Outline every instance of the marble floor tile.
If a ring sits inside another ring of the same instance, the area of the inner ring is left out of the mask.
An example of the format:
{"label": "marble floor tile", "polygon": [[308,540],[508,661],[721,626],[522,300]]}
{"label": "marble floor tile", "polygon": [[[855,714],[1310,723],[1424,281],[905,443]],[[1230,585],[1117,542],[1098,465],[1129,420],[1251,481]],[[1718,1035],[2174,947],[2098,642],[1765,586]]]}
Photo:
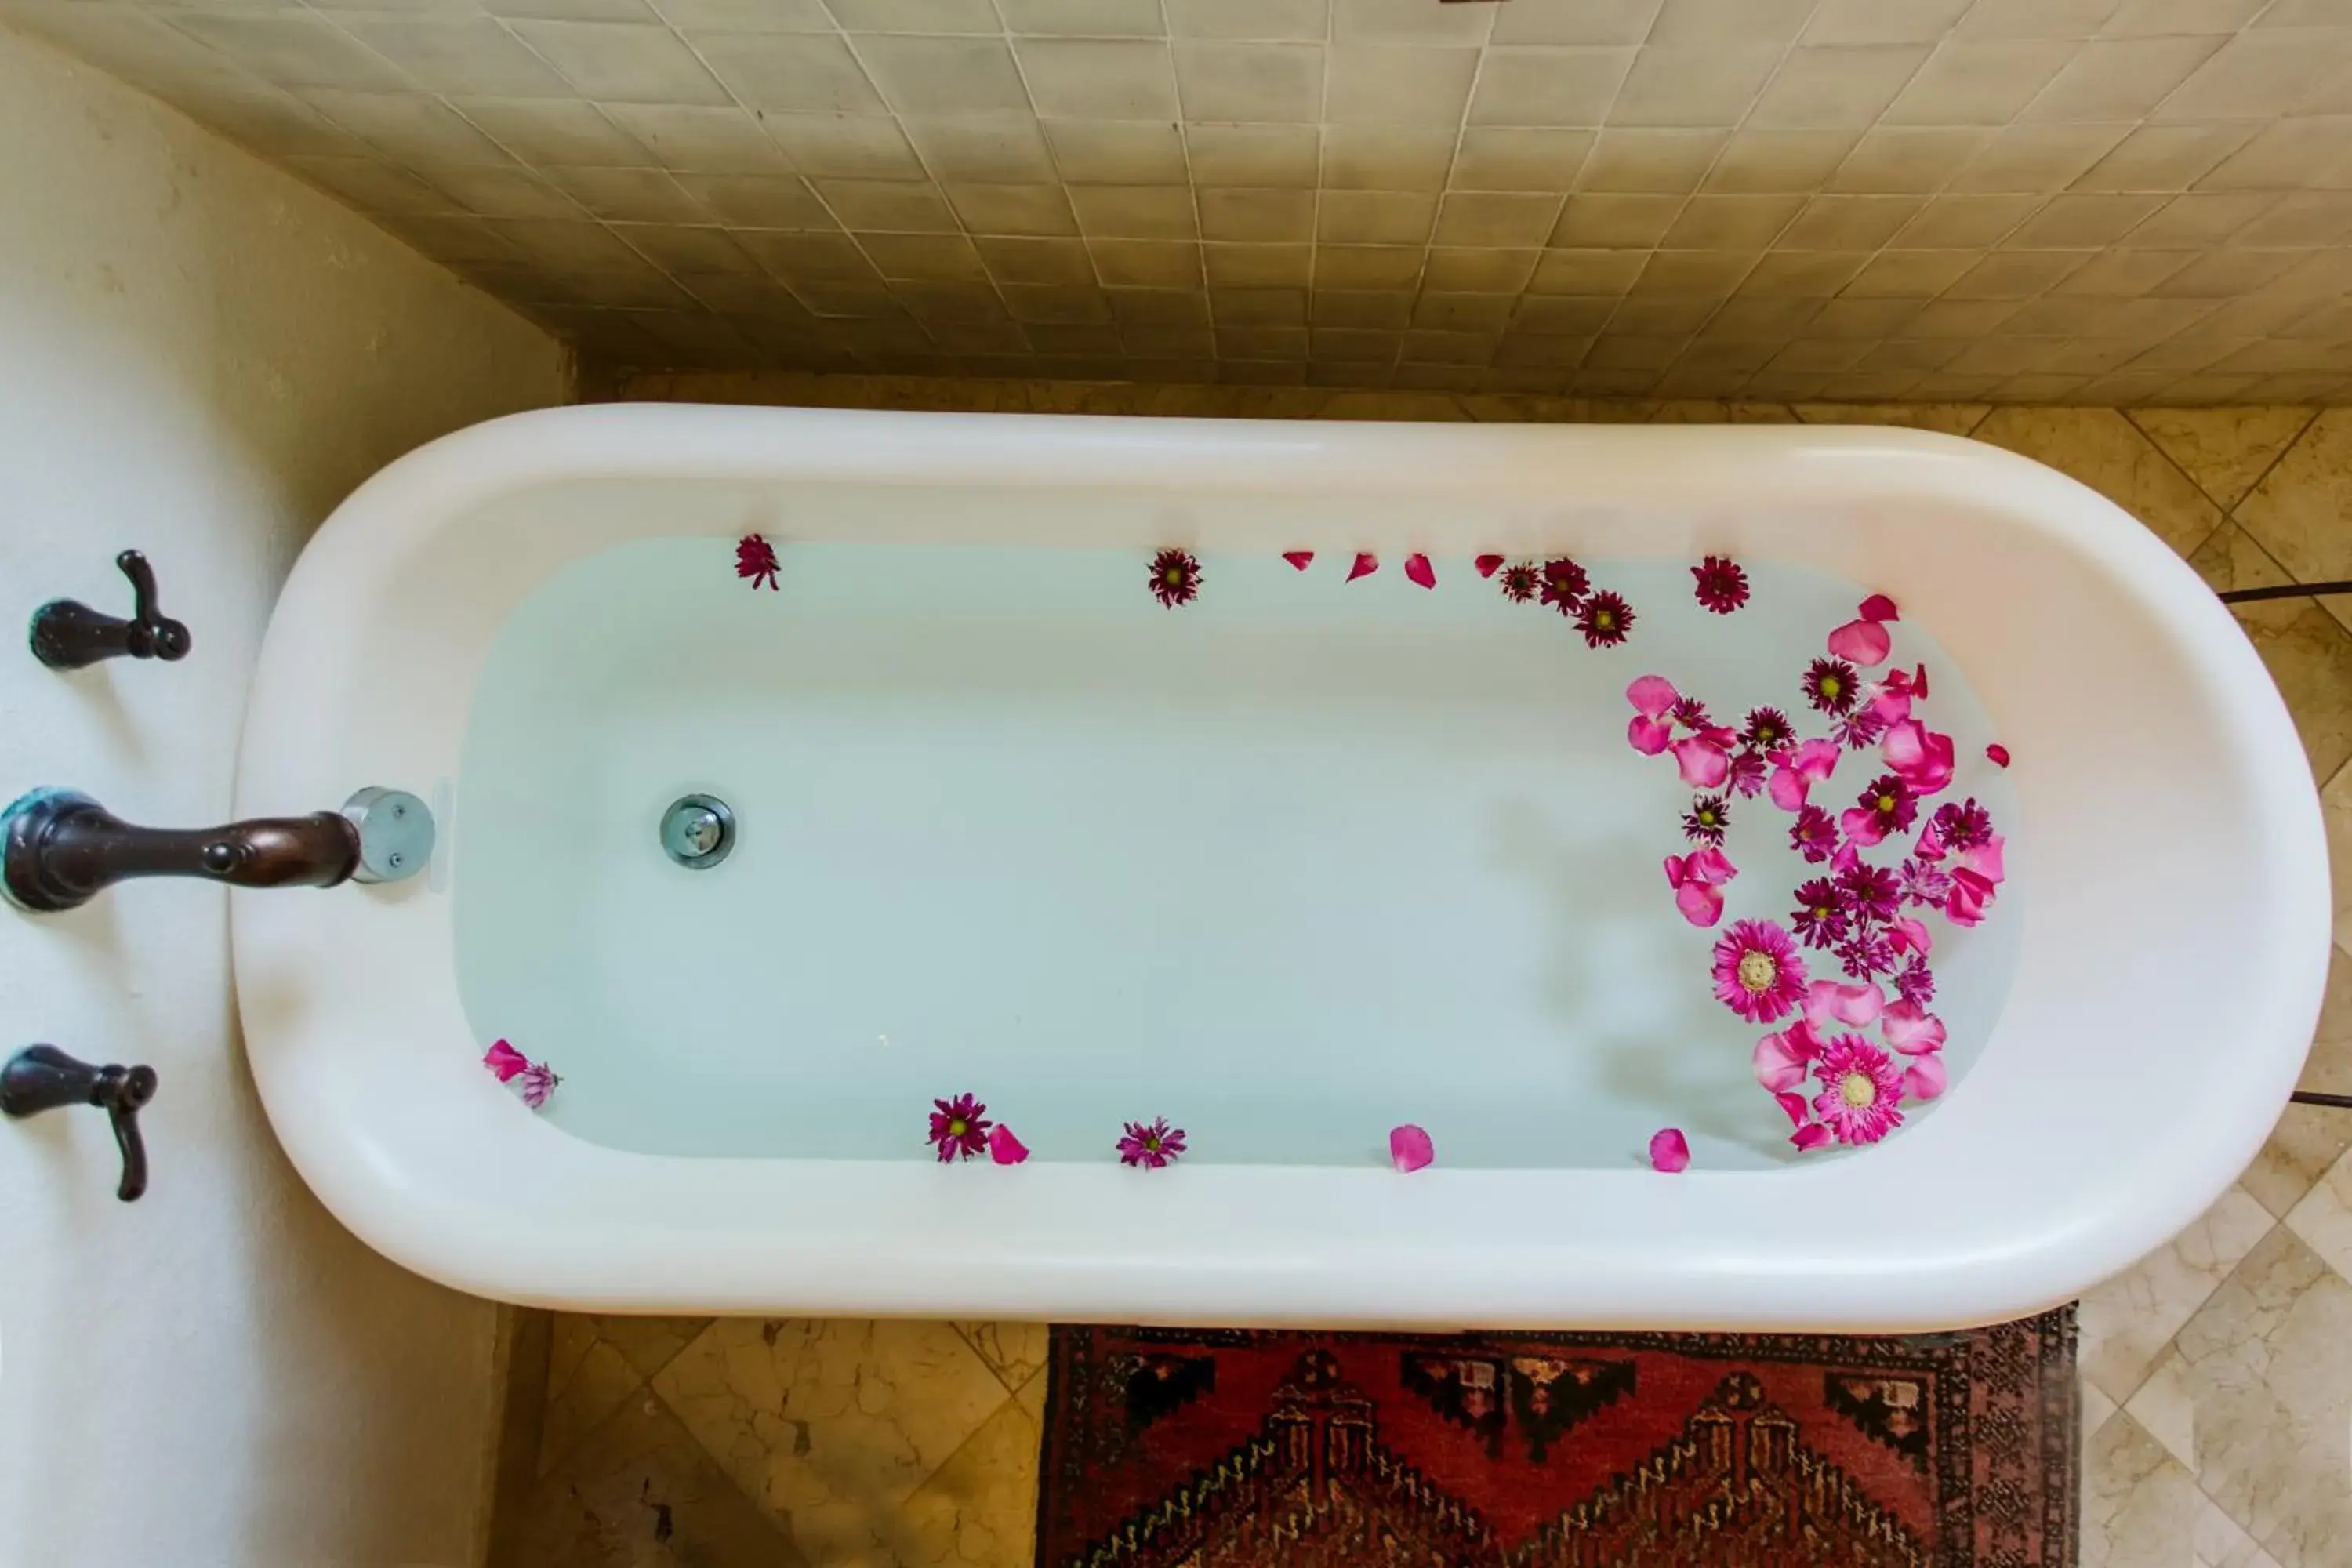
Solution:
{"label": "marble floor tile", "polygon": [[1957,436],[1969,436],[1990,412],[1991,405],[1979,404],[1860,405],[1815,403],[1793,405],[1793,412],[1806,424],[1842,424],[1885,425],[1929,430]]}
{"label": "marble floor tile", "polygon": [[2191,1406],[2196,1479],[2200,1487],[2285,1568],[2341,1568],[2352,1530],[2352,1287],[2287,1226],[2269,1233],[2180,1331],[2175,1341],[2179,1382]]}
{"label": "marble floor tile", "polygon": [[719,1320],[653,1379],[653,1386],[741,1489],[782,1525],[815,1568],[895,1562],[916,1549],[906,1503],[1010,1398],[999,1376],[956,1330],[945,1322],[834,1320]]}
{"label": "marble floor tile", "polygon": [[2315,411],[2305,406],[2254,406],[2206,408],[2157,408],[2130,410],[2129,418],[2224,511],[2233,509],[2311,422]]}
{"label": "marble floor tile", "polygon": [[2185,558],[2203,544],[2223,520],[2221,510],[2135,426],[2115,408],[2004,407],[1995,409],[1972,433],[1975,438],[1998,445],[2048,465],[2105,494],[2139,520]]}
{"label": "marble floor tile", "polygon": [[902,1560],[907,1568],[1029,1568],[1034,1562],[1042,1423],[1043,1379],[1033,1379],[1019,1396],[1007,1401],[909,1498],[905,1511],[909,1542]]}
{"label": "marble floor tile", "polygon": [[543,1476],[555,1467],[585,1435],[603,1422],[644,1383],[646,1373],[637,1369],[618,1342],[604,1336],[598,1318],[580,1314],[556,1313],[551,1326],[545,1405],[541,1422],[537,1469]]}
{"label": "marble floor tile", "polygon": [[[2233,511],[2237,520],[2301,582],[2352,579],[2352,409],[2330,409],[2319,415]],[[2352,624],[2352,602],[2341,597],[2323,602],[2336,617]]]}
{"label": "marble floor tile", "polygon": [[[2285,1215],[2285,1224],[2305,1245],[2339,1274],[2352,1274],[2352,1154],[2337,1159],[2314,1186]],[[2337,1110],[2335,1114],[2341,1118],[2348,1113]]]}
{"label": "marble floor tile", "polygon": [[[2233,612],[2257,650],[2292,712],[2316,779],[2330,779],[2352,756],[2352,633],[2311,599],[2298,597],[2232,605]],[[2239,523],[2226,523],[2190,556],[2191,563],[2218,593],[2234,588],[2275,585],[2292,581],[2284,566]]]}
{"label": "marble floor tile", "polygon": [[612,1414],[495,1523],[488,1568],[810,1568],[807,1560],[778,1525],[751,1501],[672,1412],[648,1392],[641,1391]]}
{"label": "marble floor tile", "polygon": [[1010,1322],[957,1322],[952,1325],[1003,1382],[1008,1392],[1018,1392],[1045,1367],[1049,1331],[1045,1324]]}
{"label": "marble floor tile", "polygon": [[2213,1507],[2198,1489],[2193,1477],[2127,1414],[2112,1416],[2088,1446],[2083,1479],[2083,1528],[2080,1558],[2083,1568],[2185,1568],[2200,1512]]}
{"label": "marble floor tile", "polygon": [[2233,1185],[2194,1224],[2130,1269],[2085,1294],[2079,1313],[2079,1361],[2085,1377],[2118,1404],[2127,1404],[2167,1344],[2273,1226],[2273,1218],[2244,1188]]}
{"label": "marble floor tile", "polygon": [[[2352,1145],[2352,1111],[2326,1107],[2289,1104],[2260,1152],[2238,1181],[2273,1214],[2284,1218]],[[2298,1084],[2303,1089],[2352,1095],[2352,958],[2339,946],[2333,951],[2322,1013]]]}

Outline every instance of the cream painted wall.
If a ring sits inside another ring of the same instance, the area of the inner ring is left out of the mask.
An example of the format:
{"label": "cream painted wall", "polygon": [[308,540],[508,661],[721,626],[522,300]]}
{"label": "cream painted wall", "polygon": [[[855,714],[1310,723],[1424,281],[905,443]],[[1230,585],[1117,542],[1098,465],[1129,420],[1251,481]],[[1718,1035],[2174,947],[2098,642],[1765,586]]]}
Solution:
{"label": "cream painted wall", "polygon": [[[439,433],[504,412],[563,400],[565,356],[555,341],[330,201],[98,72],[0,27],[0,796],[44,783],[80,786],[133,821],[190,826],[225,817],[247,679],[273,595],[305,538],[339,499],[380,465]],[[87,1058],[151,1062],[163,1081],[145,1121],[155,1176],[144,1202],[115,1202],[116,1157],[101,1114],[79,1110],[0,1127],[0,1563],[14,1568],[289,1568],[467,1563],[478,1554],[494,1403],[494,1308],[424,1283],[370,1253],[326,1215],[285,1163],[252,1091],[234,1020],[220,889],[151,881],[61,918],[0,913],[0,1051],[47,1039]],[[191,625],[195,648],[179,666],[117,662],[67,678],[40,668],[21,647],[25,618],[43,598],[67,593],[119,612],[129,601],[110,557],[135,544],[156,563],[165,606]],[[297,889],[244,897],[333,898]]]}

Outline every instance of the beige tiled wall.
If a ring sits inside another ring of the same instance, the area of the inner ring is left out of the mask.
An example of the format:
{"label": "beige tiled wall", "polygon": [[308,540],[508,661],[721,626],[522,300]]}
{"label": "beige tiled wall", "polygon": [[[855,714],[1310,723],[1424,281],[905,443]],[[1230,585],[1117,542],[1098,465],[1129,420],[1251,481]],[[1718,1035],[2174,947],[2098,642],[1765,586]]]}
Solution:
{"label": "beige tiled wall", "polygon": [[0,0],[0,13],[172,100],[354,203],[425,249],[620,364],[1664,396],[2103,402],[2323,401],[2352,390],[2352,15],[2342,0]]}

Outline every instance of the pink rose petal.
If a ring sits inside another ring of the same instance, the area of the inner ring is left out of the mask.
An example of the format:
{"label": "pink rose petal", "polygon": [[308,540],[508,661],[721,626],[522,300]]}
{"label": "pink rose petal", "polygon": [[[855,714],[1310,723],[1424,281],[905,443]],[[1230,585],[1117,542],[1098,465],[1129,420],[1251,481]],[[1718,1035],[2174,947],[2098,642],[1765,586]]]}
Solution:
{"label": "pink rose petal", "polygon": [[1832,775],[1842,752],[1836,742],[1822,739],[1806,740],[1792,752],[1789,765],[1802,776],[1815,782],[1824,781]]}
{"label": "pink rose petal", "polygon": [[1903,1074],[1904,1089],[1910,1097],[1925,1101],[1938,1098],[1948,1087],[1948,1073],[1940,1056],[1930,1055],[1916,1058]]}
{"label": "pink rose petal", "polygon": [[1775,1092],[1775,1100],[1790,1120],[1792,1126],[1801,1128],[1807,1121],[1809,1110],[1809,1103],[1804,1096],[1799,1093],[1785,1091]]}
{"label": "pink rose petal", "polygon": [[1856,620],[1836,628],[1828,637],[1827,648],[1832,655],[1863,668],[1870,668],[1883,662],[1891,651],[1891,639],[1882,624],[1872,620]]}
{"label": "pink rose petal", "polygon": [[1959,857],[1959,864],[1984,879],[1990,886],[1998,886],[2005,878],[2005,837],[1995,833],[1983,844],[1962,852]]}
{"label": "pink rose petal", "polygon": [[1686,1169],[1690,1163],[1690,1155],[1686,1139],[1681,1131],[1668,1127],[1654,1134],[1648,1144],[1649,1158],[1654,1170],[1668,1173],[1677,1173]]}
{"label": "pink rose petal", "polygon": [[1831,1130],[1823,1123],[1814,1122],[1799,1128],[1789,1140],[1799,1151],[1810,1151],[1829,1144],[1832,1140]]}
{"label": "pink rose petal", "polygon": [[1884,994],[1875,983],[1846,984],[1826,979],[1811,982],[1804,1005],[1804,1021],[1816,1031],[1829,1027],[1832,1022],[1857,1027],[1864,1026],[1877,1020],[1885,1007]]}
{"label": "pink rose petal", "polygon": [[483,1058],[484,1065],[489,1068],[502,1084],[530,1068],[528,1058],[515,1049],[505,1038],[499,1038],[488,1048]]}
{"label": "pink rose petal", "polygon": [[1378,571],[1379,563],[1376,556],[1370,552],[1360,552],[1355,555],[1354,560],[1346,580],[1351,582]]}
{"label": "pink rose petal", "polygon": [[1683,782],[1696,788],[1710,789],[1720,785],[1730,771],[1728,751],[1703,735],[1675,743],[1672,748],[1677,759]]}
{"label": "pink rose petal", "polygon": [[1478,575],[1482,578],[1490,578],[1505,563],[1507,557],[1497,554],[1483,554],[1475,557],[1475,563]]}
{"label": "pink rose petal", "polygon": [[1298,571],[1304,572],[1308,568],[1314,558],[1314,551],[1297,550],[1283,552],[1282,558]]}
{"label": "pink rose petal", "polygon": [[1685,862],[1685,875],[1686,879],[1715,885],[1727,883],[1738,875],[1737,868],[1721,848],[1706,846],[1693,852]]}
{"label": "pink rose petal", "polygon": [[1986,758],[1996,765],[2004,769],[2011,765],[2011,752],[2004,745],[1996,742],[1988,745],[1985,750]]}
{"label": "pink rose petal", "polygon": [[1956,762],[1952,737],[1928,731],[1918,720],[1906,720],[1889,727],[1881,748],[1888,768],[1916,794],[1924,795],[1937,793],[1950,784]]}
{"label": "pink rose petal", "polygon": [[1639,714],[1655,719],[1679,701],[1680,694],[1671,682],[1661,677],[1654,674],[1642,676],[1630,684],[1626,691],[1627,699]]}
{"label": "pink rose petal", "polygon": [[1913,680],[1914,695],[1920,700],[1926,700],[1929,694],[1929,682],[1927,670],[1924,663],[1915,667]]}
{"label": "pink rose petal", "polygon": [[1403,570],[1408,580],[1426,589],[1435,587],[1435,577],[1433,567],[1427,556],[1422,553],[1414,553],[1407,557]]}
{"label": "pink rose petal", "polygon": [[1014,1165],[1024,1162],[1029,1156],[1030,1151],[1012,1131],[1008,1126],[999,1122],[988,1134],[987,1146],[992,1160],[998,1165]]}
{"label": "pink rose petal", "polygon": [[1688,923],[1700,928],[1711,928],[1721,919],[1726,898],[1718,887],[1691,880],[1676,888],[1675,906]]}
{"label": "pink rose petal", "polygon": [[1858,606],[1858,616],[1863,619],[1883,622],[1897,621],[1900,617],[1895,602],[1881,593],[1868,597]]}
{"label": "pink rose petal", "polygon": [[1390,1147],[1392,1163],[1399,1172],[1409,1173],[1428,1166],[1433,1162],[1433,1143],[1429,1134],[1420,1126],[1403,1123],[1392,1129],[1390,1134]]}
{"label": "pink rose petal", "polygon": [[1801,1053],[1801,1047],[1783,1032],[1768,1034],[1759,1039],[1752,1055],[1752,1068],[1759,1085],[1775,1093],[1791,1089],[1804,1081],[1809,1072],[1809,1056]]}
{"label": "pink rose petal", "polygon": [[1876,814],[1859,807],[1845,809],[1839,818],[1841,829],[1851,842],[1864,847],[1875,846],[1882,841],[1884,835]]}
{"label": "pink rose petal", "polygon": [[1890,923],[1887,934],[1891,944],[1896,952],[1910,951],[1923,957],[1930,955],[1932,949],[1932,936],[1923,921],[1908,917],[1900,917]]}
{"label": "pink rose petal", "polygon": [[1646,755],[1657,755],[1664,752],[1671,742],[1673,733],[1671,723],[1637,713],[1629,723],[1627,734],[1629,742],[1637,752]]}
{"label": "pink rose petal", "polygon": [[1897,1001],[1885,1008],[1882,1020],[1882,1036],[1888,1047],[1906,1055],[1925,1055],[1939,1051],[1946,1042],[1947,1032],[1940,1021],[1917,1004],[1910,1001]]}

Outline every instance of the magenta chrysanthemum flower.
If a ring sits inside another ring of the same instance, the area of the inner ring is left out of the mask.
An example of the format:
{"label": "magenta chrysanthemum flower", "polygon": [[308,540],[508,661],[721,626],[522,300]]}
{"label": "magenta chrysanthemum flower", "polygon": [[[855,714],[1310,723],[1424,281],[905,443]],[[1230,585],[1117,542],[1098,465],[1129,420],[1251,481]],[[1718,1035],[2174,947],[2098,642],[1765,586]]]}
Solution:
{"label": "magenta chrysanthemum flower", "polygon": [[1801,684],[1803,694],[1813,708],[1821,712],[1842,715],[1852,710],[1859,699],[1860,684],[1857,673],[1852,665],[1839,659],[1817,658],[1812,660]]}
{"label": "magenta chrysanthemum flower", "polygon": [[1668,715],[1675,724],[1695,731],[1712,728],[1711,719],[1705,701],[1693,697],[1682,696],[1668,709]]}
{"label": "magenta chrysanthemum flower", "polygon": [[1848,900],[1828,878],[1817,878],[1801,884],[1794,892],[1796,906],[1790,916],[1790,924],[1799,940],[1809,947],[1828,949],[1846,937],[1849,928]]}
{"label": "magenta chrysanthemum flower", "polygon": [[1910,788],[1899,778],[1890,773],[1874,780],[1857,797],[1857,806],[1870,816],[1883,838],[1907,830],[1917,816],[1917,803]]}
{"label": "magenta chrysanthemum flower", "polygon": [[1522,562],[1510,564],[1501,571],[1497,578],[1499,591],[1506,599],[1514,603],[1527,603],[1535,599],[1544,584],[1540,570],[1534,563]]}
{"label": "magenta chrysanthemum flower", "polygon": [[1759,1023],[1774,1021],[1799,1005],[1805,996],[1807,979],[1802,960],[1787,931],[1774,921],[1739,921],[1733,924],[1714,948],[1714,978],[1717,998],[1742,1018]]}
{"label": "magenta chrysanthemum flower", "polygon": [[1574,620],[1590,648],[1617,646],[1624,642],[1635,617],[1633,610],[1622,596],[1612,591],[1601,590],[1590,594],[1576,611]]}
{"label": "magenta chrysanthemum flower", "polygon": [[990,1131],[993,1124],[983,1114],[987,1107],[967,1092],[951,1100],[934,1100],[935,1110],[930,1114],[928,1141],[933,1144],[940,1163],[972,1158],[987,1150]]}
{"label": "magenta chrysanthemum flower", "polygon": [[1800,810],[1790,830],[1790,846],[1810,863],[1827,862],[1836,851],[1838,844],[1838,827],[1833,820],[1822,807],[1807,805]]}
{"label": "magenta chrysanthemum flower", "polygon": [[773,546],[760,533],[751,533],[740,539],[737,545],[737,572],[739,578],[751,579],[755,591],[762,585],[772,590],[779,590],[779,560]]}
{"label": "magenta chrysanthemum flower", "polygon": [[1847,1034],[1831,1039],[1814,1063],[1815,1077],[1822,1088],[1813,1100],[1813,1110],[1841,1142],[1850,1144],[1875,1143],[1904,1121],[1898,1106],[1902,1092],[1902,1072],[1889,1055],[1859,1036]]}
{"label": "magenta chrysanthemum flower", "polygon": [[1867,980],[1892,968],[1897,959],[1892,944],[1883,933],[1865,930],[1856,933],[1837,948],[1836,953],[1845,975],[1853,980]]}
{"label": "magenta chrysanthemum flower", "polygon": [[1832,726],[1832,739],[1849,750],[1860,751],[1876,743],[1885,733],[1888,726],[1870,707],[1861,707],[1837,720]]}
{"label": "magenta chrysanthemum flower", "polygon": [[1694,799],[1691,808],[1683,817],[1683,826],[1685,838],[1693,842],[1719,847],[1731,822],[1727,803],[1722,795],[1702,795]]}
{"label": "magenta chrysanthemum flower", "polygon": [[1745,570],[1727,558],[1710,555],[1704,558],[1702,564],[1691,569],[1696,584],[1696,598],[1701,605],[1716,614],[1727,615],[1743,606],[1749,595],[1748,581]]}
{"label": "magenta chrysanthemum flower", "polygon": [[1563,556],[1548,561],[1541,568],[1539,592],[1542,603],[1557,609],[1563,615],[1572,614],[1582,603],[1590,588],[1589,574],[1577,562]]}
{"label": "magenta chrysanthemum flower", "polygon": [[1978,847],[1989,842],[1994,826],[1988,812],[1971,797],[1960,804],[1947,803],[1937,809],[1930,821],[1948,850],[1957,853]]}
{"label": "magenta chrysanthemum flower", "polygon": [[1181,549],[1170,548],[1160,551],[1151,561],[1150,584],[1152,595],[1164,607],[1174,607],[1191,603],[1198,595],[1202,574],[1199,562],[1192,554]]}
{"label": "magenta chrysanthemum flower", "polygon": [[1753,797],[1765,788],[1769,768],[1763,753],[1756,750],[1744,748],[1731,754],[1726,787],[1744,798]]}
{"label": "magenta chrysanthemum flower", "polygon": [[1739,737],[1745,744],[1761,753],[1767,753],[1790,744],[1793,738],[1793,731],[1786,715],[1779,709],[1768,706],[1749,710]]}
{"label": "magenta chrysanthemum flower", "polygon": [[1156,1119],[1150,1123],[1127,1122],[1116,1147],[1123,1164],[1155,1169],[1164,1167],[1184,1153],[1186,1146],[1184,1131],[1171,1128],[1165,1117]]}
{"label": "magenta chrysanthemum flower", "polygon": [[1934,976],[1925,960],[1915,955],[1895,976],[1894,982],[1899,999],[1923,1007],[1933,1002],[1936,993]]}
{"label": "magenta chrysanthemum flower", "polygon": [[1916,859],[1904,861],[1899,876],[1902,896],[1906,904],[1922,907],[1942,906],[1950,890],[1951,883],[1949,874],[1938,868]]}
{"label": "magenta chrysanthemum flower", "polygon": [[1838,875],[1837,887],[1846,895],[1851,913],[1866,922],[1882,922],[1894,919],[1899,910],[1900,891],[1895,873],[1886,868],[1858,862]]}

